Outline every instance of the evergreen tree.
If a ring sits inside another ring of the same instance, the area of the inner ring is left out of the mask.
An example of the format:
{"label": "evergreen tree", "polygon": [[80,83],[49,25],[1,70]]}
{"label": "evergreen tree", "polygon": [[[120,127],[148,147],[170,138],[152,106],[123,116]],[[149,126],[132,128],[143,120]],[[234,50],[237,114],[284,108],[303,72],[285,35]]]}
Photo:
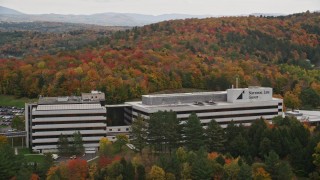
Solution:
{"label": "evergreen tree", "polygon": [[66,136],[62,134],[60,134],[58,141],[57,148],[58,146],[58,152],[60,156],[65,156],[70,155],[70,150],[69,141],[67,137],[68,136]]}
{"label": "evergreen tree", "polygon": [[252,171],[251,167],[247,164],[246,163],[242,163],[241,167],[240,165],[240,170],[238,175],[237,180],[248,180],[252,179]]}
{"label": "evergreen tree", "polygon": [[186,147],[190,150],[197,150],[205,144],[204,141],[204,131],[201,125],[200,119],[199,119],[195,113],[192,113],[189,117],[186,123],[184,128],[185,138],[185,143]]}
{"label": "evergreen tree", "polygon": [[251,148],[250,149],[252,153],[251,156],[254,157],[259,155],[259,150],[260,144],[264,137],[264,132],[267,128],[267,126],[264,120],[265,119],[260,118],[260,119],[255,120],[250,127],[248,133],[248,137],[249,142],[247,143],[251,144]]}
{"label": "evergreen tree", "polygon": [[211,120],[209,124],[208,123],[208,127],[206,130],[207,145],[209,152],[217,151],[218,152],[222,152],[224,149],[224,144],[226,141],[224,132],[220,125],[214,120]]}
{"label": "evergreen tree", "polygon": [[237,136],[236,137],[231,143],[230,141],[230,148],[229,150],[232,155],[232,156],[236,157],[240,155],[241,156],[245,156],[249,154],[249,146],[247,140],[243,137],[241,133]]}
{"label": "evergreen tree", "polygon": [[209,161],[207,158],[207,153],[203,148],[199,148],[201,149],[197,152],[197,157],[193,163],[192,166],[191,174],[193,179],[209,180],[211,179],[213,170]]}
{"label": "evergreen tree", "polygon": [[132,137],[131,142],[136,148],[140,153],[141,154],[143,149],[145,146],[147,142],[147,124],[144,118],[143,118],[139,115],[133,122],[131,126],[131,133]]}
{"label": "evergreen tree", "polygon": [[260,144],[259,149],[259,153],[261,157],[262,155],[262,157],[268,154],[272,149],[272,143],[270,139],[266,137],[264,137]]}
{"label": "evergreen tree", "polygon": [[292,169],[290,165],[287,161],[282,161],[284,162],[280,162],[277,167],[277,177],[274,179],[283,180],[290,180],[292,179],[294,175],[292,171]]}
{"label": "evergreen tree", "polygon": [[170,112],[164,111],[165,112],[160,111],[159,112],[153,113],[150,117],[150,118],[148,122],[148,138],[149,144],[155,148],[157,150],[163,151],[168,149],[171,153],[171,149],[178,146],[178,144],[181,140],[180,135],[180,129],[179,122],[176,116],[176,113],[171,111]]}
{"label": "evergreen tree", "polygon": [[126,175],[128,180],[134,180],[135,178],[135,169],[131,161],[130,160],[127,164],[126,169]]}
{"label": "evergreen tree", "polygon": [[137,166],[137,180],[145,180],[146,179],[146,175],[144,166],[140,164]]}
{"label": "evergreen tree", "polygon": [[79,131],[73,133],[73,137],[72,141],[73,139],[72,150],[73,150],[72,152],[76,155],[82,155],[84,152],[83,140],[81,135]]}
{"label": "evergreen tree", "polygon": [[276,178],[278,175],[279,162],[280,163],[279,157],[274,151],[270,151],[268,155],[269,156],[265,156],[265,162],[267,173],[268,171],[272,178],[272,179],[276,179]]}

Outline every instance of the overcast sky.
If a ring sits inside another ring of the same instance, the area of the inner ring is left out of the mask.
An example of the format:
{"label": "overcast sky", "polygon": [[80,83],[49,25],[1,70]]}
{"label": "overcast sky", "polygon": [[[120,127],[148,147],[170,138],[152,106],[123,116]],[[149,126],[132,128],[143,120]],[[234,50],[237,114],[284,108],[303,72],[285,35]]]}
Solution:
{"label": "overcast sky", "polygon": [[320,10],[320,0],[218,0],[142,0],[0,0],[0,5],[20,11],[24,13],[33,14],[53,13],[62,14],[90,14],[106,12],[138,13],[141,14],[150,14],[155,15],[173,13],[178,13],[200,15],[206,14],[215,15],[237,15],[255,13],[278,13],[289,14],[303,12],[309,10],[311,11]]}

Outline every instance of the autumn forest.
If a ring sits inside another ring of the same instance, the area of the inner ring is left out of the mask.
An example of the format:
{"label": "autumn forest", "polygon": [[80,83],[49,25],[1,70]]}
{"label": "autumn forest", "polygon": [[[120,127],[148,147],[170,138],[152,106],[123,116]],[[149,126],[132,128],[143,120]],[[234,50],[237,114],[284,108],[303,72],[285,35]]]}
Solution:
{"label": "autumn forest", "polygon": [[319,98],[320,90],[320,44],[320,18],[319,13],[307,13],[275,17],[229,17],[167,21],[131,29],[125,28],[96,28],[78,30],[71,28],[54,32],[46,32],[32,26],[32,30],[20,30],[27,25],[11,24],[3,25],[1,45],[0,74],[0,93],[24,97],[36,98],[40,95],[47,96],[70,95],[95,89],[105,92],[107,103],[117,103],[139,97],[143,94],[169,89],[194,88],[209,90],[224,90],[234,84],[237,76],[240,80],[240,88],[255,85],[270,86],[274,88],[274,93],[285,98],[287,107],[318,107],[318,102],[304,102],[304,98],[315,99]]}

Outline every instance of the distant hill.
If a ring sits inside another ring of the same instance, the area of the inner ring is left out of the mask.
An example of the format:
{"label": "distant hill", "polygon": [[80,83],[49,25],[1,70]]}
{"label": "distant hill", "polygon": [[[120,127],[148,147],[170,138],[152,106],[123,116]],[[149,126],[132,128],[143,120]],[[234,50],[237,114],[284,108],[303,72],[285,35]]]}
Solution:
{"label": "distant hill", "polygon": [[1,6],[0,7],[0,15],[22,15],[24,14],[20,12],[13,9],[8,8]]}
{"label": "distant hill", "polygon": [[50,14],[33,15],[29,14],[11,14],[5,13],[7,14],[0,14],[0,21],[9,22],[26,22],[41,21],[56,22],[75,23],[90,24],[106,26],[141,26],[162,21],[167,20],[179,19],[194,18],[200,18],[211,17],[204,15],[197,15],[175,14],[168,14],[156,16],[150,15],[137,14],[127,13],[102,13],[90,15],[72,15]]}
{"label": "distant hill", "polygon": [[8,32],[17,31],[33,31],[45,33],[60,33],[74,31],[88,31],[86,30],[96,31],[103,30],[101,31],[107,30],[114,31],[121,30],[125,30],[129,28],[130,27],[110,26],[101,26],[90,24],[65,23],[63,22],[47,22],[38,21],[34,22],[0,22],[0,31]]}
{"label": "distant hill", "polygon": [[10,94],[18,96],[36,97],[40,94],[49,96],[70,95],[79,92],[87,92],[94,88],[105,92],[107,103],[117,103],[136,98],[144,94],[170,89],[191,88],[214,90],[224,90],[231,87],[235,82],[236,77],[239,77],[239,87],[245,87],[257,85],[272,87],[275,94],[286,96],[286,92],[304,90],[311,87],[320,92],[320,71],[315,68],[320,67],[320,14],[307,12],[288,16],[272,17],[257,16],[227,17],[165,21],[140,27],[136,27],[122,31],[96,31],[88,30],[59,33],[41,33],[30,31],[0,33],[0,61],[0,94]]}

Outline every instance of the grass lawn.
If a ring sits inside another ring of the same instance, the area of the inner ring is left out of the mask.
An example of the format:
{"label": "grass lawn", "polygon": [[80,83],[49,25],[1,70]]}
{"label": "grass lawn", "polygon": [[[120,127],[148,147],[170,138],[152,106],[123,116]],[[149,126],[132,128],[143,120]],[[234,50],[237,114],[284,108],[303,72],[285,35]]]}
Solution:
{"label": "grass lawn", "polygon": [[25,154],[24,156],[26,161],[29,162],[43,163],[45,159],[45,156],[40,154]]}
{"label": "grass lawn", "polygon": [[28,102],[35,102],[36,100],[37,99],[21,98],[17,98],[13,96],[5,95],[0,95],[0,106],[13,106],[21,108],[25,107],[25,103]]}
{"label": "grass lawn", "polygon": [[31,153],[29,148],[19,148],[18,150],[18,154],[22,154],[22,155],[26,154],[30,154]]}

